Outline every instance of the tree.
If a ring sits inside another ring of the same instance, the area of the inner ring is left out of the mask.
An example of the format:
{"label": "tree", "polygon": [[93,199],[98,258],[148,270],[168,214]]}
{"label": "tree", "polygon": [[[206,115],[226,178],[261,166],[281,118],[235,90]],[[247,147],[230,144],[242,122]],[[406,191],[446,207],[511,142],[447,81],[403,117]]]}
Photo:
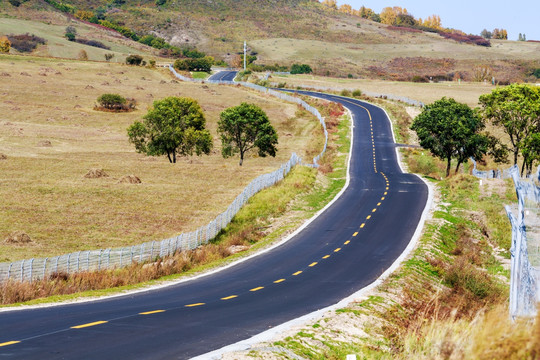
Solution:
{"label": "tree", "polygon": [[141,65],[143,61],[143,57],[139,55],[128,55],[130,56],[126,57],[126,64],[130,65],[139,66]]}
{"label": "tree", "polygon": [[312,68],[309,65],[305,64],[293,64],[291,67],[290,73],[293,74],[308,74],[313,72]]}
{"label": "tree", "polygon": [[526,84],[513,84],[503,88],[496,88],[491,93],[480,96],[479,102],[482,107],[482,114],[485,119],[491,121],[492,124],[503,129],[509,138],[513,155],[514,164],[517,164],[520,152],[524,143],[531,134],[539,131],[540,125],[540,89]]}
{"label": "tree", "polygon": [[86,51],[84,50],[80,50],[78,54],[78,59],[81,60],[88,60],[88,55]]}
{"label": "tree", "polygon": [[324,5],[331,9],[336,10],[338,9],[337,5],[337,1],[335,0],[323,0],[322,3]]}
{"label": "tree", "polygon": [[473,110],[468,105],[456,102],[453,98],[443,98],[429,105],[425,106],[421,114],[416,117],[411,128],[417,133],[421,146],[429,150],[436,156],[447,161],[446,176],[450,174],[451,161],[453,158],[457,159],[456,173],[462,163],[466,163],[469,157],[481,158],[488,151],[489,139],[488,137],[479,133],[484,127],[484,123],[481,117]]}
{"label": "tree", "polygon": [[218,132],[221,136],[222,144],[222,154],[224,158],[231,157],[238,153],[240,154],[240,160],[239,165],[243,165],[243,160],[246,153],[253,148],[257,148],[259,156],[264,157],[268,155],[275,157],[277,149],[278,137],[276,131],[273,127],[264,111],[255,104],[242,103],[241,105],[224,110],[220,115],[220,120],[218,123]]}
{"label": "tree", "polygon": [[491,39],[492,37],[492,32],[488,31],[487,29],[483,29],[481,33],[481,36],[485,38],[486,39]]}
{"label": "tree", "polygon": [[524,164],[526,169],[527,175],[531,174],[533,166],[536,161],[540,160],[540,132],[534,132],[528,137],[523,141],[522,150],[522,154],[524,158]]}
{"label": "tree", "polygon": [[108,63],[115,55],[114,53],[106,53],[105,52],[104,57]]}
{"label": "tree", "polygon": [[0,39],[0,53],[9,53],[11,47],[11,43],[7,37],[5,36],[1,36]]}
{"label": "tree", "polygon": [[171,163],[176,163],[177,154],[181,156],[193,155],[209,154],[213,146],[212,138],[209,131],[205,127],[206,120],[201,108],[196,100],[190,98],[168,97],[161,100],[154,101],[153,106],[143,118],[144,122],[137,121],[128,128],[129,141],[134,144],[137,152],[152,156],[166,155]]}
{"label": "tree", "polygon": [[126,103],[126,99],[120,95],[118,94],[112,94],[108,93],[106,94],[102,94],[97,100],[98,104],[102,107],[109,110],[122,109],[124,104]]}

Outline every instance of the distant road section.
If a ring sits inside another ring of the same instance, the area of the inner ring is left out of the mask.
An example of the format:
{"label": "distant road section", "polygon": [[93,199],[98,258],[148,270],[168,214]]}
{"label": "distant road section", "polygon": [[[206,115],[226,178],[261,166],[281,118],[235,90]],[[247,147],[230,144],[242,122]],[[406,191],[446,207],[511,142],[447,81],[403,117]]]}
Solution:
{"label": "distant road section", "polygon": [[233,81],[236,76],[238,72],[239,71],[221,71],[209,77],[208,80],[221,81]]}
{"label": "distant road section", "polygon": [[[390,123],[382,109],[354,99],[304,92],[304,94],[339,102],[351,110],[354,122],[354,138],[351,156],[349,185],[342,195],[316,219],[289,241],[271,250],[213,274],[159,289],[91,302],[22,310],[0,312],[0,359],[187,359],[248,338],[288,321],[335,304],[373,282],[403,253],[416,230],[428,197],[428,187],[418,176],[403,173],[398,164]],[[220,74],[225,79],[232,79],[235,72],[230,71],[228,75]]]}

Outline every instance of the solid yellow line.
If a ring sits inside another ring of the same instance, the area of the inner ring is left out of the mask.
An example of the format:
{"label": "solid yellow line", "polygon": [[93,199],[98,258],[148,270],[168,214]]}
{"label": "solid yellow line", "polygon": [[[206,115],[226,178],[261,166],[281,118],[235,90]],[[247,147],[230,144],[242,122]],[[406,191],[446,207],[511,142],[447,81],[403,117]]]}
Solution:
{"label": "solid yellow line", "polygon": [[165,312],[165,310],[157,310],[153,311],[145,312],[138,313],[141,315],[148,315],[152,314]]}
{"label": "solid yellow line", "polygon": [[312,267],[318,264],[317,262],[314,262],[310,264],[309,267]]}
{"label": "solid yellow line", "polygon": [[353,233],[353,237],[356,237],[358,234],[358,232],[354,232],[356,233]]}
{"label": "solid yellow line", "polygon": [[350,242],[350,240],[346,240],[348,241],[344,242],[345,245],[348,245]]}
{"label": "solid yellow line", "polygon": [[296,276],[302,273],[302,271],[298,271],[294,273],[291,275]]}
{"label": "solid yellow line", "polygon": [[98,325],[103,324],[109,322],[107,321],[96,321],[98,322],[89,323],[81,325],[70,327],[73,329],[77,329],[89,327]]}
{"label": "solid yellow line", "polygon": [[230,296],[221,298],[221,300],[227,300],[232,299],[238,297],[237,295],[232,295]]}
{"label": "solid yellow line", "polygon": [[195,303],[193,304],[185,305],[185,307],[193,307],[205,305],[205,303]]}
{"label": "solid yellow line", "polygon": [[334,250],[334,252],[338,252],[342,249],[340,248],[338,248]]}
{"label": "solid yellow line", "polygon": [[257,287],[249,290],[252,292],[254,292],[262,289],[265,287]]}
{"label": "solid yellow line", "polygon": [[284,279],[280,279],[273,282],[276,283],[280,283],[286,280]]}
{"label": "solid yellow line", "polygon": [[10,341],[8,342],[0,343],[0,347],[11,345],[16,344],[21,342],[19,341]]}
{"label": "solid yellow line", "polygon": [[371,217],[371,215],[368,215],[366,219],[369,220]]}
{"label": "solid yellow line", "polygon": [[360,226],[360,228],[364,228],[365,224],[366,223],[362,223]]}
{"label": "solid yellow line", "polygon": [[330,255],[326,255],[321,258],[326,259],[330,257]]}

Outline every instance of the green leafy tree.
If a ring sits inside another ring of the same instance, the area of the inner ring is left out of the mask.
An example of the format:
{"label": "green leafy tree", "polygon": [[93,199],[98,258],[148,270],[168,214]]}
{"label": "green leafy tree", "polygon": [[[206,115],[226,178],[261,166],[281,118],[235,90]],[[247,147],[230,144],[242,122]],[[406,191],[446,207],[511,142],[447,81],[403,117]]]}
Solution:
{"label": "green leafy tree", "polygon": [[312,68],[309,65],[305,64],[293,64],[291,67],[290,73],[293,74],[308,74],[313,72]]}
{"label": "green leafy tree", "polygon": [[118,110],[123,108],[124,104],[126,104],[126,99],[122,96],[118,94],[106,93],[98,97],[97,101],[100,106],[106,109],[113,110]]}
{"label": "green leafy tree", "polygon": [[134,144],[137,152],[152,156],[166,155],[171,163],[176,163],[176,156],[209,154],[213,144],[211,135],[205,127],[206,120],[201,108],[196,100],[190,98],[168,97],[161,100],[154,101],[153,106],[143,118],[143,122],[137,121],[128,128],[129,141]]}
{"label": "green leafy tree", "polygon": [[527,174],[531,174],[533,167],[534,163],[540,160],[540,132],[533,133],[523,141],[522,150],[522,154],[524,158],[524,162]]}
{"label": "green leafy tree", "polygon": [[490,121],[494,125],[503,129],[508,136],[511,145],[510,149],[513,153],[514,164],[517,164],[520,152],[524,142],[533,133],[538,132],[540,125],[540,89],[526,84],[513,84],[509,86],[494,89],[491,93],[480,96],[481,111],[484,118]]}
{"label": "green leafy tree", "polygon": [[429,105],[425,106],[421,114],[416,117],[411,128],[417,133],[421,146],[429,150],[436,156],[447,161],[446,177],[450,174],[451,160],[456,158],[457,162],[456,172],[458,171],[461,164],[467,162],[469,157],[481,158],[488,151],[489,141],[488,137],[479,133],[484,127],[484,123],[481,117],[473,110],[468,105],[456,102],[453,98],[443,98]]}
{"label": "green leafy tree", "polygon": [[218,132],[221,136],[222,144],[222,154],[224,158],[230,157],[240,153],[240,159],[239,166],[243,164],[244,157],[247,152],[254,148],[258,148],[258,155],[262,157],[269,155],[275,157],[277,149],[276,147],[278,140],[277,132],[271,124],[266,114],[261,108],[254,104],[242,103],[241,105],[224,110],[220,115],[220,120],[218,123]]}

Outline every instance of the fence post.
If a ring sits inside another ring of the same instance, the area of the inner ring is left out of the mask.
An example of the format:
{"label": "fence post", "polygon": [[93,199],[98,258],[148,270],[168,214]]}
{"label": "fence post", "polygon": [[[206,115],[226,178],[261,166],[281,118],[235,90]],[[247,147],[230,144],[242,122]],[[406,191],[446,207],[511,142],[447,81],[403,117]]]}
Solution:
{"label": "fence post", "polygon": [[80,253],[81,253],[79,250],[77,257],[77,272],[79,271],[80,267],[79,268],[80,262]]}
{"label": "fence post", "polygon": [[100,249],[100,252],[98,262],[98,270],[101,270],[101,266],[102,258],[103,249]]}
{"label": "fence post", "polygon": [[154,259],[153,258],[153,254],[155,241],[152,241],[152,245],[151,249],[150,260]]}
{"label": "fence post", "polygon": [[46,270],[46,266],[48,259],[48,257],[46,257],[44,261],[42,276],[43,279],[45,279]]}
{"label": "fence post", "polygon": [[13,263],[10,263],[10,265],[8,269],[8,279],[10,279],[11,273],[11,269],[13,265]]}
{"label": "fence post", "polygon": [[108,249],[107,265],[107,269],[110,268],[110,257],[111,249]]}
{"label": "fence post", "polygon": [[85,252],[87,253],[87,265],[86,269],[87,271],[91,270],[89,268],[89,261],[90,253],[89,251]]}
{"label": "fence post", "polygon": [[29,279],[31,283],[32,281],[33,269],[33,265],[34,259],[33,257],[30,261],[30,275]]}
{"label": "fence post", "polygon": [[69,275],[70,271],[70,260],[72,253],[70,253],[69,255],[68,253],[67,264],[67,268],[66,270]]}
{"label": "fence post", "polygon": [[56,257],[55,267],[55,271],[57,274],[58,270],[58,266],[59,256]]}
{"label": "fence post", "polygon": [[145,243],[143,243],[141,244],[141,248],[139,262],[143,262],[143,255],[144,247]]}
{"label": "fence post", "polygon": [[20,275],[21,273],[20,278],[21,283],[24,279],[24,264],[25,260],[22,260],[21,262]]}

